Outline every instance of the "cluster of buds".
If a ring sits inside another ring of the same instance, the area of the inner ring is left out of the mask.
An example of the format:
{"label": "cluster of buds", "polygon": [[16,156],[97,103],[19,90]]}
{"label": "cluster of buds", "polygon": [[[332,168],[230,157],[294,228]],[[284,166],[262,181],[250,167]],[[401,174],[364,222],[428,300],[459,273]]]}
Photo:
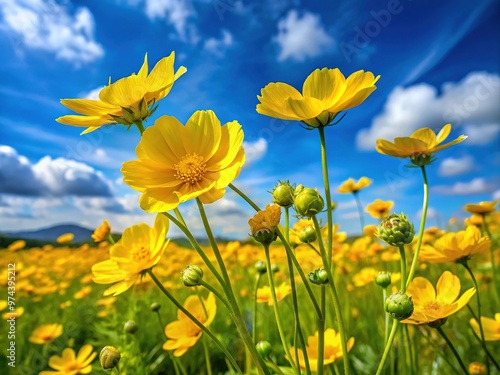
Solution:
{"label": "cluster of buds", "polygon": [[410,244],[414,238],[415,232],[413,224],[408,220],[407,216],[402,213],[400,214],[392,214],[385,218],[380,224],[377,230],[377,237],[392,246],[402,246],[406,244]]}

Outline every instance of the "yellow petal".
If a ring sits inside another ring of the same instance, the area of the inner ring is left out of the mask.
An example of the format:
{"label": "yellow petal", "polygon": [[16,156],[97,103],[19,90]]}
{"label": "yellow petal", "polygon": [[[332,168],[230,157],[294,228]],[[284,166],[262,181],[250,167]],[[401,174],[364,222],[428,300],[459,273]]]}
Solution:
{"label": "yellow petal", "polygon": [[305,98],[296,99],[288,98],[285,102],[283,108],[289,113],[293,113],[297,119],[302,120],[312,119],[318,116],[322,113],[325,108],[324,104],[319,100],[315,98],[311,97],[303,97]]}
{"label": "yellow petal", "polygon": [[169,188],[151,188],[144,191],[140,199],[140,207],[147,212],[162,212],[169,211],[174,209],[180,204],[178,196],[175,194],[173,189]]}
{"label": "yellow petal", "polygon": [[182,143],[178,139],[180,134],[184,134],[186,130],[184,126],[173,116],[162,116],[156,120],[153,126],[147,128],[139,144],[136,149],[137,156],[140,158],[147,158],[164,163],[172,168],[174,164],[179,162],[186,153]]}
{"label": "yellow petal", "polygon": [[187,142],[183,144],[187,154],[188,153],[195,153],[202,157],[206,163],[218,150],[221,139],[221,125],[219,120],[213,111],[209,110],[207,111],[196,111],[188,120],[186,124],[187,136]]}
{"label": "yellow petal", "polygon": [[109,113],[114,113],[120,110],[120,108],[114,105],[97,100],[85,99],[61,99],[61,104],[74,111],[80,114],[92,116],[93,115],[105,115]]}
{"label": "yellow petal", "polygon": [[62,124],[81,127],[99,127],[106,124],[114,122],[114,120],[110,120],[105,116],[90,116],[70,115],[66,115],[57,118],[56,121]]}
{"label": "yellow petal", "polygon": [[451,146],[462,142],[468,138],[468,137],[464,135],[460,135],[458,138],[450,142],[436,147],[431,150],[429,150],[433,153],[437,152],[443,149],[447,148]]}
{"label": "yellow petal", "polygon": [[103,88],[99,95],[100,100],[118,106],[127,107],[136,105],[144,96],[146,92],[146,85],[145,81],[133,73],[132,75],[121,79]]}
{"label": "yellow petal", "polygon": [[148,76],[146,80],[146,91],[151,92],[157,91],[163,89],[168,85],[172,84],[174,80],[174,70],[175,52],[172,52],[169,56],[165,57],[158,61]]}
{"label": "yellow petal", "polygon": [[452,304],[456,300],[460,293],[461,284],[459,278],[448,271],[445,271],[440,277],[436,286],[437,296],[437,301],[447,304]]}
{"label": "yellow petal", "polygon": [[426,303],[424,302],[431,301],[435,301],[436,297],[436,293],[434,288],[432,284],[425,278],[421,277],[417,277],[413,279],[408,288],[407,293],[412,296],[415,305],[422,305]]}
{"label": "yellow petal", "polygon": [[217,171],[228,166],[233,163],[235,159],[241,157],[241,150],[244,137],[244,133],[240,124],[236,121],[232,121],[221,127],[220,142],[216,151],[213,155],[207,162],[207,171]]}
{"label": "yellow petal", "polygon": [[92,345],[86,345],[82,346],[78,353],[77,357],[77,361],[81,364],[83,365],[87,365],[87,363],[86,363],[89,359],[93,359],[94,358],[96,353],[95,352],[93,356],[91,356],[93,349]]}
{"label": "yellow petal", "polygon": [[144,59],[144,61],[137,75],[140,78],[144,80],[146,80],[148,73],[148,61],[147,54],[146,52]]}
{"label": "yellow petal", "polygon": [[422,128],[417,130],[411,135],[411,138],[417,139],[425,143],[427,149],[430,149],[436,146],[437,142],[436,139],[436,135],[432,129],[426,128]]}
{"label": "yellow petal", "polygon": [[290,98],[293,99],[301,99],[302,96],[296,89],[289,85],[284,83],[279,82],[277,83],[270,83],[261,90],[261,96],[256,96],[260,102],[257,106],[256,110],[259,113],[273,117],[284,119],[295,120],[299,119],[289,108],[285,108],[285,101]]}
{"label": "yellow petal", "polygon": [[306,79],[303,85],[303,96],[316,98],[322,102],[324,108],[329,108],[342,97],[346,88],[345,79],[339,69],[330,69],[324,68],[320,70],[318,68],[310,74]]}
{"label": "yellow petal", "polygon": [[438,144],[442,143],[448,136],[450,134],[451,130],[451,124],[446,124],[440,131],[437,135],[436,139],[437,143]]}

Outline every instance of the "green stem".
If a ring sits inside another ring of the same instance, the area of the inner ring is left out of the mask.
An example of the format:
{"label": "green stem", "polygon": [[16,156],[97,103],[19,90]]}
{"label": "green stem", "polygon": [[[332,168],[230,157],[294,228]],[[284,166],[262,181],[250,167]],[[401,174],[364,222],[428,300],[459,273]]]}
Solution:
{"label": "green stem", "polygon": [[382,372],[386,361],[391,349],[399,323],[399,321],[393,318],[393,322],[390,334],[386,344],[382,358],[380,362],[377,370],[376,375],[380,375]]}
{"label": "green stem", "polygon": [[357,191],[355,192],[353,192],[354,198],[355,198],[358,210],[361,228],[361,235],[363,235],[365,225],[364,218],[363,208],[359,197],[359,192]]}
{"label": "green stem", "polygon": [[484,231],[490,239],[492,243],[489,250],[490,254],[492,270],[494,288],[495,303],[497,307],[499,303],[498,289],[499,290],[500,285],[497,276],[495,260],[494,251],[497,247],[493,245],[493,239],[486,220],[487,219],[487,215],[482,215],[483,217],[483,221],[482,219]]}
{"label": "green stem", "polygon": [[269,244],[263,244],[264,249],[265,251],[266,261],[268,280],[269,285],[272,299],[273,303],[273,308],[276,322],[280,338],[287,358],[290,364],[294,371],[294,373],[299,374],[299,371],[294,363],[293,358],[290,353],[288,345],[286,341],[286,337],[283,329],[281,317],[278,306],[273,276],[273,273],[271,269],[271,262],[270,257]]}
{"label": "green stem", "polygon": [[205,333],[210,337],[226,356],[239,374],[243,374],[242,373],[237,363],[231,354],[222,344],[212,332],[205,326],[182,305],[175,298],[163,285],[153,273],[152,269],[148,269],[147,272],[166,297],[180,310],[197,326]]}
{"label": "green stem", "polygon": [[406,292],[407,283],[406,282],[406,260],[404,244],[399,246],[400,257],[401,277],[401,292],[404,293]]}
{"label": "green stem", "polygon": [[409,374],[413,375],[412,357],[411,346],[408,329],[408,325],[404,324],[403,327],[402,331],[403,335],[403,341],[405,349],[406,362],[407,370],[407,374]]}
{"label": "green stem", "polygon": [[207,343],[202,336],[202,343],[204,351],[204,355],[206,364],[207,371],[207,375],[212,375],[212,370],[210,356]]}
{"label": "green stem", "polygon": [[113,245],[114,243],[115,245],[115,241],[112,236],[110,232],[107,236],[107,239],[109,243]]}
{"label": "green stem", "polygon": [[[325,135],[324,131],[325,127],[321,126],[318,127],[320,138],[321,151],[322,169],[323,181],[324,185],[326,202],[327,208],[327,227],[328,231],[327,244],[327,256],[328,262],[325,266],[331,267],[332,259],[333,231],[333,214],[331,198],[329,178],[328,174],[327,151]],[[318,232],[318,236],[320,236],[322,232]],[[346,362],[347,356],[344,360],[345,364]],[[344,366],[346,370],[349,367]],[[344,355],[348,355],[345,352]]]}
{"label": "green stem", "polygon": [[254,307],[253,311],[252,328],[252,340],[257,343],[257,312],[258,306],[257,297],[257,293],[262,275],[260,272],[257,274],[256,281],[254,287]]}
{"label": "green stem", "polygon": [[458,362],[461,368],[466,375],[470,375],[460,356],[453,345],[453,344],[442,329],[441,327],[436,327],[436,329],[447,343]]}
{"label": "green stem", "polygon": [[321,235],[321,229],[318,221],[315,215],[312,218],[316,231],[318,235],[318,242],[323,263],[325,271],[327,271],[329,288],[332,299],[334,309],[337,320],[339,331],[344,364],[344,375],[350,375],[349,357],[347,347],[347,340],[345,328],[341,310],[340,302],[335,285],[333,275],[327,259],[327,254],[326,254],[323,242]]}
{"label": "green stem", "polygon": [[423,333],[423,330],[419,329],[418,330],[419,332],[434,349],[438,355],[442,357],[450,367],[453,371],[455,374],[460,375],[460,373],[455,367],[452,363],[448,356],[444,353],[443,352],[439,346],[435,344],[433,340],[427,335]]}
{"label": "green stem", "polygon": [[418,262],[418,258],[422,243],[423,236],[424,232],[428,206],[429,189],[425,167],[426,166],[422,166],[421,168],[423,179],[424,187],[423,185],[424,194],[422,210],[422,214],[420,222],[420,225],[417,242],[417,247],[413,257],[413,259],[410,270],[408,275],[407,282],[406,286],[408,287],[409,283],[412,281],[414,274],[416,270],[416,266]]}
{"label": "green stem", "polygon": [[468,272],[473,282],[474,286],[476,290],[477,310],[479,319],[477,319],[478,324],[480,329],[482,347],[485,352],[486,356],[486,361],[487,373],[490,374],[490,368],[489,359],[487,355],[487,349],[482,322],[480,318],[481,316],[481,305],[478,285],[475,277],[473,273],[468,264],[467,260],[465,260],[460,262]]}
{"label": "green stem", "polygon": [[[384,328],[384,344],[387,343],[388,338],[389,334],[389,314],[385,313],[385,311],[384,310],[385,318],[384,323],[385,321]],[[387,290],[385,287],[383,290],[383,301],[382,306],[384,306],[386,298],[387,298]]]}
{"label": "green stem", "polygon": [[[498,363],[489,351],[490,350],[487,350],[487,354],[490,359],[498,370],[500,370],[500,366]],[[478,320],[478,318],[468,303],[466,306],[473,317],[477,322]],[[481,339],[472,328],[471,330],[474,335],[479,342],[481,344],[482,344],[482,340]]]}
{"label": "green stem", "polygon": [[323,314],[321,319],[318,317],[318,347],[317,370],[317,375],[323,375],[324,371],[324,362],[325,332],[325,328],[326,298],[326,292],[325,285],[321,285],[320,296],[320,303],[321,309]]}
{"label": "green stem", "polygon": [[142,120],[136,120],[134,123],[137,127],[141,135],[142,136],[145,130]]}
{"label": "green stem", "polygon": [[[259,374],[264,373],[270,375],[268,370],[261,357],[257,352],[255,345],[246,326],[232,289],[231,282],[221,254],[219,250],[214,236],[208,221],[206,213],[202,203],[197,197],[196,201],[204,227],[206,233],[221,271],[224,282],[221,286],[224,290],[232,310],[234,317],[234,321],[242,339],[250,352],[259,373]],[[268,272],[271,272],[269,268]]]}

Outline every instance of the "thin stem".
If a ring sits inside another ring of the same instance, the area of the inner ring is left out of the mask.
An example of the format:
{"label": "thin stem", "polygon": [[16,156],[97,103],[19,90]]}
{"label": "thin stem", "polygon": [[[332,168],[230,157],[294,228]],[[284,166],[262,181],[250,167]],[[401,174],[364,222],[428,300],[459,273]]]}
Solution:
{"label": "thin stem", "polygon": [[243,374],[242,373],[237,363],[231,354],[222,344],[212,332],[205,326],[182,305],[175,298],[163,285],[153,273],[152,269],[148,269],[147,272],[166,297],[180,310],[196,325],[205,333],[210,337],[226,356],[239,374]]}
{"label": "thin stem", "polygon": [[232,288],[230,279],[222,257],[217,245],[216,241],[208,221],[206,213],[202,203],[197,197],[196,201],[204,227],[206,233],[221,271],[224,282],[221,285],[231,306],[234,320],[241,337],[251,354],[258,371],[267,375],[269,375],[269,371],[265,365],[261,357],[257,352],[255,345],[249,333],[238,305]]}
{"label": "thin stem", "polygon": [[[458,263],[463,265],[470,275],[476,290],[477,310],[479,319],[477,319],[478,324],[480,329],[481,341],[482,347],[487,355],[487,349],[482,322],[480,318],[481,316],[481,305],[478,285],[475,277],[466,260]],[[489,359],[486,355],[486,361],[487,373],[490,374],[490,368]]]}
{"label": "thin stem", "polygon": [[318,318],[318,347],[317,370],[317,375],[323,375],[324,371],[324,358],[325,336],[325,324],[326,302],[326,292],[325,285],[321,285],[320,296],[320,304],[323,314],[321,319]]}
{"label": "thin stem", "polygon": [[318,221],[315,215],[312,218],[318,236],[317,238],[323,263],[325,271],[327,271],[329,288],[332,299],[334,309],[337,320],[339,331],[344,364],[344,374],[346,375],[350,374],[349,357],[347,347],[347,341],[346,332],[342,315],[339,297],[338,296],[334,281],[334,278],[331,269],[328,265],[328,261],[323,242],[321,235],[321,229]]}
{"label": "thin stem", "polygon": [[140,120],[136,120],[134,123],[137,127],[142,137],[142,133],[143,134],[145,130],[142,120],[138,119]]}
{"label": "thin stem", "polygon": [[[498,307],[499,301],[498,291],[499,287],[499,282],[497,276],[495,260],[494,251],[497,248],[492,244],[489,249],[490,250],[490,254],[492,271],[494,288],[495,303]],[[485,232],[493,243],[493,239],[486,220],[487,219],[487,215],[483,214],[485,215],[482,215],[482,219],[483,227]]]}
{"label": "thin stem", "polygon": [[114,244],[116,243],[111,234],[112,233],[108,233],[107,238],[108,242],[113,245]]}
{"label": "thin stem", "polygon": [[258,307],[257,296],[257,292],[262,275],[260,272],[257,275],[256,280],[254,286],[254,307],[253,311],[252,328],[252,340],[257,343],[257,311]]}
{"label": "thin stem", "polygon": [[[327,243],[327,256],[328,262],[325,266],[331,267],[332,259],[333,232],[333,214],[331,198],[329,178],[328,174],[327,151],[325,135],[324,131],[325,127],[321,126],[318,127],[320,138],[321,151],[322,169],[323,179],[327,209],[327,228],[328,232]],[[319,231],[318,236],[321,235]],[[344,359],[345,363],[347,361]]]}
{"label": "thin stem", "polygon": [[464,372],[467,375],[469,375],[468,369],[467,369],[460,356],[453,345],[453,344],[442,329],[441,327],[436,327],[436,329],[440,334],[446,342],[450,348],[457,360],[458,361],[461,368]]}
{"label": "thin stem", "polygon": [[[389,314],[385,313],[385,311],[384,310],[385,315],[384,326],[384,344],[387,343],[388,338],[389,334]],[[383,301],[382,306],[384,306],[386,298],[387,298],[387,289],[385,288],[383,288]]]}
{"label": "thin stem", "polygon": [[429,189],[425,167],[426,166],[422,166],[421,168],[423,179],[424,187],[423,185],[424,194],[422,210],[422,214],[420,222],[420,225],[417,242],[417,247],[413,257],[413,259],[410,270],[408,275],[406,288],[412,280],[415,272],[419,254],[421,248],[422,242],[425,227],[428,205]]}
{"label": "thin stem", "polygon": [[386,344],[382,358],[380,362],[377,370],[376,375],[380,375],[382,372],[386,361],[391,349],[399,323],[399,321],[393,318],[393,322],[390,334]]}
{"label": "thin stem", "polygon": [[406,292],[406,285],[407,287],[406,280],[406,260],[404,244],[399,246],[400,257],[401,277],[401,292],[404,293]]}
{"label": "thin stem", "polygon": [[207,375],[212,375],[212,370],[210,356],[207,343],[202,336],[202,343],[204,351],[204,355],[206,364],[207,371]]}
{"label": "thin stem", "polygon": [[363,234],[364,228],[365,226],[363,209],[359,196],[359,192],[357,191],[355,192],[353,192],[354,198],[355,198],[358,210],[361,228],[361,234]]}
{"label": "thin stem", "polygon": [[423,329],[418,329],[419,332],[434,349],[438,355],[442,357],[450,367],[453,371],[455,374],[460,375],[460,373],[455,367],[452,363],[448,356],[444,353],[443,352],[439,346],[435,344],[433,340],[426,334],[425,335]]}
{"label": "thin stem", "polygon": [[270,257],[269,244],[263,244],[264,249],[265,251],[266,261],[268,280],[269,285],[272,299],[273,303],[273,308],[276,322],[280,338],[287,358],[290,364],[294,371],[294,373],[299,374],[299,371],[294,363],[293,358],[290,353],[288,345],[286,341],[286,337],[283,329],[281,316],[279,311],[274,282],[272,269],[271,268],[271,262]]}

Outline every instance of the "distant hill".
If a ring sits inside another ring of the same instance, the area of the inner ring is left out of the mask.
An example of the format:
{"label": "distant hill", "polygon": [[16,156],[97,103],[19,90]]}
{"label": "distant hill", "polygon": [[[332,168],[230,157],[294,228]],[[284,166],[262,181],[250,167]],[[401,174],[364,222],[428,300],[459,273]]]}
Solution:
{"label": "distant hill", "polygon": [[29,239],[37,240],[42,241],[48,241],[52,242],[56,240],[57,237],[65,233],[73,233],[75,237],[74,238],[73,242],[85,242],[90,240],[93,230],[81,227],[81,226],[73,224],[62,224],[36,230],[9,232],[0,232],[3,236],[12,238]]}

